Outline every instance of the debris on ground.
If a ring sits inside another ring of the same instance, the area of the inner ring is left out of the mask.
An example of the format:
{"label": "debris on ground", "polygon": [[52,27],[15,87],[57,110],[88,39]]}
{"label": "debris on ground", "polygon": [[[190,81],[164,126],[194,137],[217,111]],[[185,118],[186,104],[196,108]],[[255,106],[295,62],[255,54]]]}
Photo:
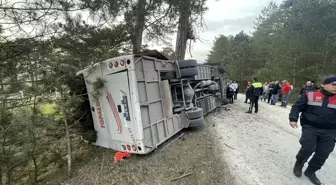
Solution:
{"label": "debris on ground", "polygon": [[122,160],[127,159],[131,157],[131,154],[127,152],[116,152],[116,154],[114,156],[114,162],[118,162]]}
{"label": "debris on ground", "polygon": [[117,163],[111,163],[114,157],[115,151],[108,149],[104,149],[100,147],[93,147],[91,154],[81,161],[74,164],[74,172],[73,176],[70,180],[60,179],[47,183],[58,185],[62,182],[71,185],[90,185],[94,184],[105,185],[127,185],[131,184],[144,185],[151,185],[155,184],[166,185],[234,185],[233,178],[225,161],[222,160],[221,153],[222,152],[218,146],[218,139],[214,137],[213,128],[211,123],[207,122],[206,126],[202,129],[187,129],[175,136],[148,155],[133,155],[130,159]]}
{"label": "debris on ground", "polygon": [[187,177],[193,174],[194,173],[188,173],[183,175],[172,179],[171,181],[174,181],[182,178]]}

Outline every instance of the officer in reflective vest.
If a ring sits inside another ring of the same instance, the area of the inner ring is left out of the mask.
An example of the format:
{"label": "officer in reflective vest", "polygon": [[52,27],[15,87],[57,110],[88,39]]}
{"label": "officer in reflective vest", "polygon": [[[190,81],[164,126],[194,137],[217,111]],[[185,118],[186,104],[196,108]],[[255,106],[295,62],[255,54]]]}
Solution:
{"label": "officer in reflective vest", "polygon": [[252,110],[254,106],[255,108],[255,113],[259,112],[258,111],[258,104],[259,98],[263,93],[263,86],[261,82],[260,83],[256,77],[254,79],[253,77],[253,82],[251,86],[248,88],[246,93],[248,97],[250,100],[250,105],[249,110],[245,113],[252,113]]}
{"label": "officer in reflective vest", "polygon": [[307,92],[301,96],[293,106],[289,115],[290,124],[293,128],[297,128],[299,115],[301,112],[300,123],[302,127],[302,134],[300,140],[301,148],[296,156],[296,162],[293,171],[296,177],[302,177],[302,170],[305,163],[311,155],[315,152],[315,154],[309,162],[308,168],[305,170],[304,174],[310,179],[313,184],[320,185],[320,181],[316,176],[315,172],[321,169],[331,152],[334,150],[336,138],[336,76],[332,76],[324,79],[320,89],[312,92]]}

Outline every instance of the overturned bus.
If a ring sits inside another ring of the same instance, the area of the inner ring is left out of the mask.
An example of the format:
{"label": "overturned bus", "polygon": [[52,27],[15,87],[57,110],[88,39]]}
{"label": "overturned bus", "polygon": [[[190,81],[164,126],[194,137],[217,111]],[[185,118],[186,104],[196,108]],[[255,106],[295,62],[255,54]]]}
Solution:
{"label": "overturned bus", "polygon": [[92,118],[89,122],[94,133],[93,144],[99,146],[113,149],[117,151],[128,152],[138,154],[146,154],[152,151],[168,139],[180,131],[185,128],[202,126],[204,123],[204,116],[223,104],[227,102],[225,94],[226,86],[223,75],[225,71],[224,66],[219,64],[198,64],[196,60],[180,60],[182,61],[169,60],[161,54],[155,50],[149,50],[140,54],[134,55],[129,55],[112,58],[96,64],[80,71],[77,74],[82,80],[86,87],[86,100],[90,107],[91,117]]}

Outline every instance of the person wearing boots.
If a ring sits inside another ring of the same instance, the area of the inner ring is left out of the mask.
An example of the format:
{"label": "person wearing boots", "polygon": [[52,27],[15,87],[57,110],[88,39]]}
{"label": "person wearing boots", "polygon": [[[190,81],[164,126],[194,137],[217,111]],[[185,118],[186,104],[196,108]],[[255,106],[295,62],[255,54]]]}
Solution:
{"label": "person wearing boots", "polygon": [[306,162],[313,153],[315,153],[309,163],[308,167],[303,174],[308,177],[313,184],[318,185],[322,184],[316,175],[315,172],[321,169],[332,151],[334,150],[336,138],[336,76],[332,76],[324,79],[320,89],[312,92],[306,92],[300,96],[299,100],[293,105],[289,116],[290,126],[294,128],[298,128],[298,122],[299,115],[301,112],[300,121],[302,128],[302,134],[300,140],[301,148],[296,156],[296,162],[293,171],[296,177],[302,177],[302,170]]}
{"label": "person wearing boots", "polygon": [[255,113],[259,112],[258,111],[258,104],[259,98],[263,93],[263,86],[261,82],[259,82],[257,78],[253,78],[253,82],[251,86],[248,88],[247,93],[249,97],[250,101],[250,103],[249,110],[245,113],[252,113],[253,108],[255,108]]}

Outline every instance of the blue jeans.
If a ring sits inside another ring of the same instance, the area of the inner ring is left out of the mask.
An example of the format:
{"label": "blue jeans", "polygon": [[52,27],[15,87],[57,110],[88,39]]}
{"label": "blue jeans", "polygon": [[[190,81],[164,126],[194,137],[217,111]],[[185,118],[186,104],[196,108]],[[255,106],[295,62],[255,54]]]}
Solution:
{"label": "blue jeans", "polygon": [[290,91],[286,96],[284,93],[283,97],[283,101],[284,105],[288,105],[289,100],[291,93]]}
{"label": "blue jeans", "polygon": [[282,100],[282,104],[285,105],[289,104],[288,103],[289,94],[283,94]]}
{"label": "blue jeans", "polygon": [[273,103],[277,103],[279,98],[280,93],[279,95],[279,93],[275,94],[272,94],[271,101]]}

